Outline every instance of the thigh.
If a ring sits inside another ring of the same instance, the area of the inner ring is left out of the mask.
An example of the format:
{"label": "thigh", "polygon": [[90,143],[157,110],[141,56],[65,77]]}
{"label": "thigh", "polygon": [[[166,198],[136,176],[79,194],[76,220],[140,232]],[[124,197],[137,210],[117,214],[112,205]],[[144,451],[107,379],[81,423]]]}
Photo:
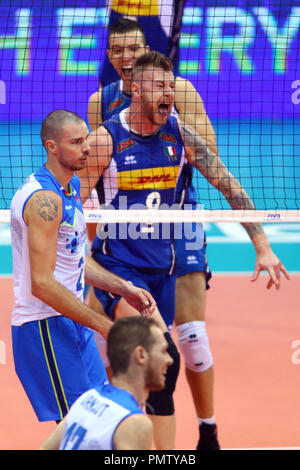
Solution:
{"label": "thigh", "polygon": [[[174,322],[175,312],[175,293],[176,277],[173,275],[158,275],[155,284],[152,288],[152,294],[157,304],[157,307],[163,320],[166,325],[169,332],[171,331]],[[152,280],[152,284],[154,283]]]}
{"label": "thigh", "polygon": [[176,325],[193,321],[205,321],[206,293],[206,276],[204,272],[192,272],[176,278],[175,311],[175,321]]}
{"label": "thigh", "polygon": [[205,321],[206,292],[209,288],[209,281],[212,276],[207,262],[206,251],[206,237],[204,233],[204,241],[202,247],[195,250],[191,249],[187,249],[188,246],[184,237],[182,239],[176,240],[175,247],[177,262],[176,274],[175,321],[177,325],[192,321]]}
{"label": "thigh", "polygon": [[[157,305],[152,317],[164,332],[171,330],[174,321],[175,309],[175,286],[176,280],[175,276],[171,276],[164,274],[156,274],[142,273],[134,270],[128,278],[135,286],[144,288],[149,291],[155,300]],[[128,304],[124,299],[122,299],[115,305],[114,312],[114,318],[119,318],[129,316],[141,315],[140,313]]]}
{"label": "thigh", "polygon": [[83,363],[88,377],[89,383],[89,388],[93,388],[101,386],[108,380],[107,376],[104,362],[100,354],[95,338],[95,332],[81,325],[77,325],[77,327],[80,331],[80,350],[82,358]]}
{"label": "thigh", "polygon": [[[92,356],[89,351],[92,346],[92,342],[88,342],[89,346],[85,345],[82,335],[78,330],[77,324],[63,316],[57,316],[34,322],[29,322],[22,325],[12,327],[13,352],[16,372],[34,409],[39,421],[59,420],[63,418],[74,401],[85,391],[91,388],[92,384],[86,364],[86,358]],[[102,370],[100,366],[98,380],[100,382],[106,378],[102,374]],[[98,361],[102,360],[98,352]],[[97,380],[94,375],[92,380]]]}
{"label": "thigh", "polygon": [[206,240],[206,236],[204,233],[204,238],[203,245],[196,249],[189,248],[188,242],[183,233],[182,238],[175,240],[174,247],[175,245],[176,263],[176,273],[177,278],[193,272],[204,272],[206,280],[206,289],[209,289],[209,280],[211,279],[212,275],[207,261],[206,250],[207,245]]}
{"label": "thigh", "polygon": [[[149,287],[143,278],[143,276],[133,267],[123,264],[116,260],[99,252],[95,252],[92,257],[103,267],[124,279],[130,282],[137,287],[143,288],[149,291]],[[136,311],[131,307],[119,296],[101,289],[94,288],[94,294],[96,298],[101,304],[106,314],[113,320],[119,316],[127,316],[126,311],[133,315]]]}

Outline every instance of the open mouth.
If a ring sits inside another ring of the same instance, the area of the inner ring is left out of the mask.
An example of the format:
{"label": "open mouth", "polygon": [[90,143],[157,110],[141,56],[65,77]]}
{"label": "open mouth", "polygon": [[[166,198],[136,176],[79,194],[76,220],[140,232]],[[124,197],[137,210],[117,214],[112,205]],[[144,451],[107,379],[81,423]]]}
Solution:
{"label": "open mouth", "polygon": [[125,78],[129,79],[131,78],[132,68],[122,68],[122,73],[124,77]]}
{"label": "open mouth", "polygon": [[158,110],[159,114],[161,114],[163,116],[167,115],[169,112],[169,105],[164,103],[159,105]]}

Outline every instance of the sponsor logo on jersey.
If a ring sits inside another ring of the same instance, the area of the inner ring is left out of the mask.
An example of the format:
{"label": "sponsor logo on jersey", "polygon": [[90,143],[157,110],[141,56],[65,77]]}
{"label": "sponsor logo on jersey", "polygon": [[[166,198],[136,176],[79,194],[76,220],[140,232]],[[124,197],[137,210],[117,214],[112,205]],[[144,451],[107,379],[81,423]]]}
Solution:
{"label": "sponsor logo on jersey", "polygon": [[119,97],[118,99],[110,104],[108,108],[108,111],[112,111],[123,104],[123,100],[122,97]]}
{"label": "sponsor logo on jersey", "polygon": [[139,169],[128,171],[122,171],[118,173],[118,188],[122,190],[132,190],[155,189],[166,189],[175,188],[176,186],[179,169],[179,166],[171,166],[167,167],[162,167],[143,169]]}
{"label": "sponsor logo on jersey", "polygon": [[176,144],[176,137],[174,135],[165,133],[161,133],[159,137],[160,137],[161,140],[175,144]]}
{"label": "sponsor logo on jersey", "polygon": [[130,165],[137,164],[137,161],[135,156],[133,155],[127,155],[126,157],[125,155],[124,164],[126,165]]}
{"label": "sponsor logo on jersey", "polygon": [[188,255],[186,259],[187,263],[188,264],[198,264],[198,261],[196,256],[194,255],[189,255],[189,257]]}
{"label": "sponsor logo on jersey", "polygon": [[119,153],[131,147],[136,144],[134,140],[131,138],[129,138],[119,143],[117,147],[117,150]]}

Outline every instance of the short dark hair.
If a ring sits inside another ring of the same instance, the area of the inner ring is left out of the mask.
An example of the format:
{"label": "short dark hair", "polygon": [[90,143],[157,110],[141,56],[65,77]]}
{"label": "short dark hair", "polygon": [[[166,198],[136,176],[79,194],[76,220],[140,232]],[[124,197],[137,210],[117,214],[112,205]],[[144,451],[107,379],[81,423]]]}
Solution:
{"label": "short dark hair", "polygon": [[45,146],[45,142],[50,139],[56,140],[56,141],[60,139],[61,132],[64,126],[67,122],[74,124],[79,124],[85,121],[81,117],[74,113],[70,111],[59,109],[60,110],[55,110],[46,116],[46,117],[43,121],[40,134],[43,145]]}
{"label": "short dark hair", "polygon": [[159,68],[164,71],[168,72],[173,70],[173,65],[171,60],[165,55],[157,51],[150,51],[140,56],[136,61],[133,67],[132,74],[133,75],[138,71],[145,69],[149,67]]}
{"label": "short dark hair", "polygon": [[141,24],[134,20],[133,20],[126,18],[119,18],[117,21],[112,24],[109,28],[109,37],[113,34],[124,34],[130,32],[137,31],[141,32],[144,39],[144,44],[146,47],[146,38],[144,30]]}
{"label": "short dark hair", "polygon": [[153,319],[140,316],[134,316],[132,317],[127,317],[116,320],[110,330],[107,339],[107,354],[112,372],[115,375],[127,372],[131,355],[137,346],[142,346],[146,351],[150,351],[155,341],[151,329],[153,326],[157,327],[157,323]]}

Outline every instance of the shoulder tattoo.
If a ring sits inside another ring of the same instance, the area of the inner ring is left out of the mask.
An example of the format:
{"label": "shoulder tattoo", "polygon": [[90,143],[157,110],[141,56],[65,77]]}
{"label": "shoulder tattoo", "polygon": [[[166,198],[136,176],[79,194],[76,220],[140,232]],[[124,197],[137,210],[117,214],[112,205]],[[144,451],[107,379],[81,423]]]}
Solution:
{"label": "shoulder tattoo", "polygon": [[36,206],[36,211],[43,220],[51,222],[57,217],[58,213],[58,206],[57,201],[54,197],[46,195],[37,195],[36,199],[35,208]]}

